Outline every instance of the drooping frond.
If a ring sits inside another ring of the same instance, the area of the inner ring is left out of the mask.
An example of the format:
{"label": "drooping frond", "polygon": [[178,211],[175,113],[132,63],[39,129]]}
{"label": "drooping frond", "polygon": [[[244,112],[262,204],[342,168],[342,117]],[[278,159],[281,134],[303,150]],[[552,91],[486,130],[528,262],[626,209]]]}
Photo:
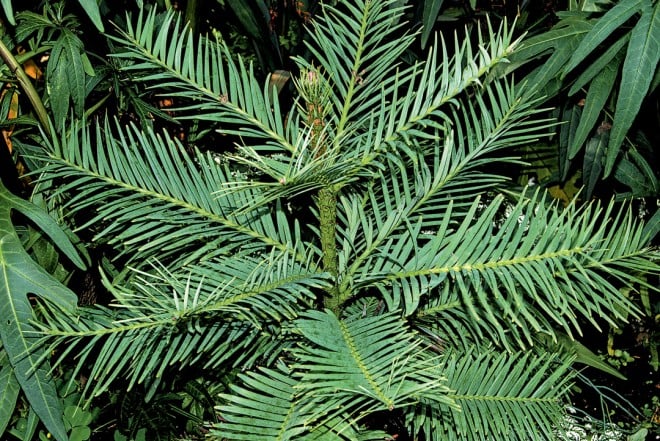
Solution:
{"label": "drooping frond", "polygon": [[[595,203],[579,210],[573,205],[562,211],[535,195],[531,200],[521,200],[497,229],[494,224],[501,201],[497,198],[476,216],[477,204],[456,231],[445,232],[419,248],[409,262],[397,261],[391,265],[391,275],[384,278],[401,285],[404,279],[421,280],[440,277],[451,288],[439,290],[439,295],[431,294],[428,301],[415,313],[436,322],[461,320],[463,326],[473,329],[479,336],[489,338],[507,346],[512,342],[524,346],[531,344],[533,333],[546,333],[554,337],[554,329],[558,328],[569,334],[580,331],[580,320],[586,320],[598,327],[598,318],[613,323],[638,310],[619,288],[645,282],[636,275],[638,271],[658,274],[657,252],[644,249],[641,226],[632,223],[630,214],[622,210],[609,221],[614,209],[611,203],[604,212]],[[384,254],[392,258],[392,250],[386,249]]]}
{"label": "drooping frond", "polygon": [[314,290],[324,285],[323,277],[300,266],[287,253],[272,254],[265,259],[241,256],[196,268],[186,277],[177,276],[164,268],[158,268],[155,274],[137,271],[128,286],[110,287],[115,299],[114,308],[92,307],[74,313],[66,313],[44,304],[43,344],[52,348],[67,347],[62,358],[74,350],[83,361],[94,354],[88,387],[91,395],[101,394],[119,374],[128,381],[128,389],[139,383],[157,383],[165,370],[171,366],[182,368],[189,365],[198,364],[210,367],[240,365],[244,367],[252,365],[259,357],[273,357],[267,353],[275,350],[275,357],[284,346],[275,337],[282,321],[293,319],[314,301]]}
{"label": "drooping frond", "polygon": [[131,17],[127,19],[127,30],[121,31],[119,36],[113,38],[123,50],[112,55],[131,62],[122,69],[131,73],[132,80],[139,82],[156,91],[176,99],[177,103],[170,109],[176,112],[175,118],[200,120],[224,123],[218,128],[221,132],[249,138],[259,145],[262,151],[281,152],[293,151],[298,134],[295,123],[288,126],[283,122],[285,113],[280,111],[277,95],[273,88],[268,87],[269,81],[261,82],[256,79],[251,66],[246,66],[242,59],[234,61],[228,47],[223,43],[203,38],[196,40],[179,15],[172,11],[159,16],[154,8],[148,13],[140,12],[134,25]]}
{"label": "drooping frond", "polygon": [[442,371],[436,369],[436,362],[420,355],[421,351],[416,340],[396,314],[355,318],[351,320],[340,320],[331,312],[309,311],[297,322],[297,326],[307,341],[301,344],[301,349],[295,352],[299,360],[295,369],[302,372],[301,381],[298,387],[314,420],[339,417],[341,413],[349,411],[355,418],[379,410],[393,410],[424,399],[432,401],[439,405],[450,406],[454,404],[448,397]]}
{"label": "drooping frond", "polygon": [[[188,263],[195,259],[259,250],[267,252],[272,248],[290,253],[302,263],[308,261],[301,244],[299,228],[288,220],[283,210],[272,211],[267,207],[254,207],[255,195],[248,189],[218,196],[215,191],[233,177],[230,170],[216,163],[210,155],[188,154],[177,141],[159,136],[150,131],[142,132],[135,128],[121,129],[106,122],[92,135],[88,129],[74,129],[52,148],[43,171],[43,180],[58,180],[57,194],[65,195],[66,205],[71,214],[92,213],[78,228],[91,228],[96,234],[95,240],[102,240],[116,247],[136,265],[155,258],[161,261]],[[76,191],[82,186],[86,189],[82,192]],[[115,129],[118,138],[111,136]]]}
{"label": "drooping frond", "polygon": [[280,363],[278,370],[262,368],[257,372],[239,373],[240,384],[231,385],[232,394],[226,394],[222,396],[228,403],[217,407],[222,421],[210,430],[211,435],[227,439],[260,441],[264,440],[345,441],[373,441],[386,439],[387,434],[381,431],[361,430],[352,423],[336,418],[323,425],[313,425],[301,402],[296,374]]}
{"label": "drooping frond", "polygon": [[423,403],[412,413],[411,424],[415,433],[422,432],[429,441],[459,440],[463,441],[493,439],[521,440],[555,440],[554,431],[562,415],[568,392],[575,372],[570,370],[571,360],[560,359],[550,354],[540,356],[529,353],[500,354],[488,351],[473,351],[466,353],[450,351],[441,358],[441,370],[448,376],[447,384],[453,390],[449,395],[460,407],[439,407]]}

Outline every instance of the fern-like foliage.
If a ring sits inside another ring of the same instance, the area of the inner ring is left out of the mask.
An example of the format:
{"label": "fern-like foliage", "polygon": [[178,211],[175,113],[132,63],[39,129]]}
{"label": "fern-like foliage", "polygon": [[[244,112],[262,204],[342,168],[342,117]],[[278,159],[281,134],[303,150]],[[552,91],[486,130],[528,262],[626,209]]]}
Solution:
{"label": "fern-like foliage", "polygon": [[550,440],[572,379],[570,350],[540,355],[529,347],[564,334],[578,338],[583,327],[621,321],[639,312],[620,288],[644,285],[644,275],[658,273],[657,251],[646,248],[646,230],[627,211],[612,204],[560,207],[546,199],[541,190],[518,193],[507,216],[502,214],[505,196],[495,194],[506,179],[497,167],[515,161],[509,149],[546,135],[552,122],[542,118],[538,100],[520,92],[511,79],[485,76],[516,50],[508,25],[496,30],[488,26],[472,40],[455,36],[453,44],[438,36],[425,59],[407,66],[401,56],[417,36],[405,32],[399,0],[360,0],[327,6],[310,28],[309,59],[295,59],[301,71],[295,82],[298,99],[286,113],[277,94],[221,42],[195,38],[174,13],[143,12],[114,38],[123,64],[137,84],[176,99],[172,119],[204,121],[236,145],[218,147],[217,155],[203,153],[153,131],[104,122],[92,128],[80,124],[47,148],[41,180],[52,183],[72,222],[115,250],[118,273],[104,282],[115,298],[109,307],[93,306],[71,313],[43,303],[40,349],[58,350],[61,358],[77,352],[79,369],[89,369],[88,395],[103,393],[119,378],[157,390],[160,378],[171,370],[192,367],[241,372],[218,408],[222,422],[212,428],[217,439],[382,439],[384,433],[366,426],[370,416],[400,411],[411,431],[430,439],[523,439],[523,433]]}

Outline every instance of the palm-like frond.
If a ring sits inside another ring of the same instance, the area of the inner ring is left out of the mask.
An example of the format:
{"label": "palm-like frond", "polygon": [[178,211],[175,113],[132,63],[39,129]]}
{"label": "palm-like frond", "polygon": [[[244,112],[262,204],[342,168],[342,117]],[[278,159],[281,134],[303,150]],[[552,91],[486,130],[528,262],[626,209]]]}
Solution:
{"label": "palm-like frond", "polygon": [[185,279],[162,268],[155,274],[139,272],[131,278],[133,284],[123,287],[110,287],[116,300],[115,308],[90,308],[77,312],[81,317],[44,305],[44,324],[40,330],[45,334],[42,343],[52,348],[67,347],[62,359],[74,350],[83,361],[91,354],[95,356],[88,386],[91,395],[99,395],[120,375],[127,379],[129,389],[140,383],[157,384],[164,371],[170,366],[183,367],[198,363],[210,367],[240,363],[243,367],[251,365],[260,357],[274,357],[269,352],[275,350],[275,357],[284,346],[275,339],[281,321],[294,318],[312,303],[314,296],[313,290],[324,286],[323,277],[300,266],[287,253],[272,254],[265,260],[247,257],[230,259],[196,268]]}
{"label": "palm-like frond", "polygon": [[183,25],[180,17],[174,12],[169,12],[160,17],[154,9],[147,14],[140,13],[134,26],[128,17],[128,30],[113,38],[125,50],[112,55],[132,61],[123,69],[130,72],[132,79],[182,101],[171,109],[179,112],[176,117],[223,122],[220,129],[223,133],[234,134],[253,140],[255,147],[262,140],[261,151],[280,152],[292,152],[298,135],[295,124],[286,126],[274,88],[268,88],[268,81],[262,84],[256,79],[250,66],[246,66],[242,60],[234,61],[228,47],[220,42],[205,39],[195,40],[191,31]]}
{"label": "palm-like frond", "polygon": [[351,423],[338,418],[332,419],[326,424],[314,425],[310,414],[305,412],[297,388],[298,382],[293,372],[281,363],[278,370],[262,368],[258,371],[239,375],[242,384],[232,386],[232,394],[223,394],[228,403],[218,407],[223,423],[211,431],[211,435],[234,440],[249,440],[260,441],[265,439],[272,440],[339,441],[368,441],[385,439],[387,434],[381,431],[362,430]]}
{"label": "palm-like frond", "polygon": [[[72,130],[71,134],[53,146],[43,173],[43,180],[64,179],[56,193],[69,195],[67,205],[71,214],[86,212],[95,213],[78,228],[91,228],[96,231],[96,240],[105,240],[131,256],[131,262],[146,262],[155,257],[162,261],[175,261],[187,263],[203,254],[208,259],[214,255],[270,249],[289,250],[301,262],[307,262],[306,250],[291,248],[301,243],[297,226],[289,221],[280,209],[275,215],[267,206],[245,211],[247,207],[253,207],[255,198],[249,189],[216,196],[215,191],[232,178],[229,170],[215,162],[210,155],[189,155],[178,142],[149,132],[140,132],[135,127],[124,130],[107,123],[93,135],[86,129]],[[86,187],[83,192],[72,191],[82,186]],[[117,140],[112,135],[114,128],[118,134]]]}
{"label": "palm-like frond", "polygon": [[555,440],[554,431],[563,413],[564,398],[576,373],[570,370],[571,359],[559,359],[550,354],[538,356],[528,353],[500,354],[483,350],[464,353],[450,351],[442,357],[441,368],[447,377],[447,384],[453,390],[449,395],[460,406],[444,408],[421,404],[410,421],[415,433],[422,431],[428,440],[480,440],[487,439],[530,440]]}
{"label": "palm-like frond", "polygon": [[297,327],[307,340],[296,353],[299,361],[295,369],[302,372],[301,383],[298,387],[302,394],[309,397],[309,407],[314,419],[333,417],[348,410],[355,417],[379,410],[392,410],[424,398],[449,407],[454,403],[446,397],[447,391],[442,374],[433,360],[420,356],[418,344],[413,336],[405,327],[400,318],[393,314],[358,318],[351,320],[340,320],[331,312],[309,311],[297,323]]}
{"label": "palm-like frond", "polygon": [[[619,289],[619,284],[633,284],[638,282],[634,271],[658,272],[658,266],[643,248],[642,228],[631,223],[629,214],[618,213],[610,225],[597,223],[596,219],[609,217],[614,209],[611,204],[603,214],[596,204],[579,210],[573,206],[561,212],[537,196],[529,200],[521,199],[500,228],[495,228],[501,202],[499,197],[480,211],[479,202],[475,202],[460,225],[450,230],[451,211],[444,212],[444,223],[431,233],[423,234],[419,221],[407,220],[405,230],[375,245],[368,258],[357,262],[358,268],[350,282],[344,281],[348,295],[356,295],[348,286],[364,289],[376,286],[392,308],[404,307],[407,313],[414,313],[420,304],[419,315],[438,314],[434,320],[444,317],[456,320],[452,312],[459,303],[463,325],[475,330],[478,335],[487,330],[488,336],[506,345],[512,342],[522,346],[531,343],[533,333],[542,332],[553,335],[553,328],[558,326],[568,333],[580,332],[579,318],[588,320],[597,326],[596,317],[614,322],[637,310]],[[440,290],[441,295],[431,294],[443,283],[452,286],[449,290]]]}

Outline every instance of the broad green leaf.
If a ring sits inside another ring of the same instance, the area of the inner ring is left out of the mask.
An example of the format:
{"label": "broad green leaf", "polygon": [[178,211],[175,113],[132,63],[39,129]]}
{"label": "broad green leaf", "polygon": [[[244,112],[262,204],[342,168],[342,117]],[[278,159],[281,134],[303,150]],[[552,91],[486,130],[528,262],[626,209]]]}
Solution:
{"label": "broad green leaf", "polygon": [[95,26],[100,32],[104,32],[104,26],[101,17],[98,5],[97,0],[78,0],[80,5],[84,9],[88,16]]}
{"label": "broad green leaf", "polygon": [[624,0],[616,5],[597,21],[589,33],[585,36],[567,64],[564,72],[566,73],[574,69],[577,65],[588,57],[605,39],[630,18],[639,11],[640,7],[646,0]]}
{"label": "broad green leaf", "polygon": [[657,183],[653,172],[649,175],[650,166],[639,153],[631,151],[618,161],[614,170],[614,176],[616,180],[624,184],[630,188],[633,197],[643,197],[657,194]]}
{"label": "broad green leaf", "polygon": [[426,47],[427,42],[436,21],[441,8],[445,0],[426,0],[423,2],[422,25],[423,25],[421,37],[421,44],[422,48]]}
{"label": "broad green leaf", "polygon": [[17,25],[16,24],[12,6],[12,0],[2,0],[1,4],[6,16],[9,23],[13,26]]}
{"label": "broad green leaf", "polygon": [[609,135],[607,128],[599,129],[599,133],[590,139],[587,143],[585,150],[583,165],[583,181],[586,188],[585,193],[585,199],[590,199],[596,184],[601,176],[602,170],[602,160]]}
{"label": "broad green leaf", "polygon": [[564,41],[568,40],[581,39],[593,29],[593,21],[589,21],[583,15],[566,18],[556,25],[552,30],[525,40],[521,46],[511,56],[512,60],[518,61],[535,57],[545,53],[549,50],[554,49],[560,50],[564,45]]}
{"label": "broad green leaf", "polygon": [[0,338],[10,361],[15,376],[31,406],[44,424],[57,440],[66,440],[67,436],[62,419],[62,407],[53,380],[49,374],[49,365],[38,361],[44,358],[43,350],[35,350],[34,345],[38,338],[31,322],[34,318],[30,301],[27,295],[37,295],[64,308],[70,309],[75,307],[77,299],[75,294],[56,280],[42,268],[36,264],[24,250],[12,223],[11,212],[14,208],[33,221],[48,234],[61,249],[80,267],[84,267],[73,246],[54,220],[37,207],[9,193],[4,186],[0,185],[0,308],[3,312],[3,317],[0,323]]}
{"label": "broad green leaf", "polygon": [[623,59],[623,53],[619,53],[615,60],[610,64],[604,67],[600,73],[594,78],[590,85],[587,93],[583,110],[580,118],[580,122],[573,136],[569,151],[569,158],[573,159],[580,149],[594,127],[608,99],[616,81],[619,66]]}
{"label": "broad green leaf", "polygon": [[[587,22],[583,23],[578,22],[558,29],[556,34],[549,35],[550,32],[539,37],[544,37],[540,41],[534,40],[529,46],[525,45],[521,52],[532,55],[536,51],[544,51],[551,48],[554,49],[551,56],[529,76],[528,83],[532,93],[539,93],[543,96],[552,96],[561,84],[556,80],[580,43],[583,35],[590,29],[591,24]],[[516,56],[514,60],[519,59]]]}
{"label": "broad green leaf", "polygon": [[0,347],[0,436],[1,438],[7,426],[14,411],[20,389],[20,386],[14,374],[13,369],[7,357],[6,352]]}
{"label": "broad green leaf", "polygon": [[615,110],[615,114],[606,157],[604,175],[608,176],[611,172],[619,152],[622,142],[638,113],[654,76],[660,55],[660,1],[652,8],[649,1],[645,6],[642,16],[633,29],[628,47],[627,56],[624,62],[621,82]]}

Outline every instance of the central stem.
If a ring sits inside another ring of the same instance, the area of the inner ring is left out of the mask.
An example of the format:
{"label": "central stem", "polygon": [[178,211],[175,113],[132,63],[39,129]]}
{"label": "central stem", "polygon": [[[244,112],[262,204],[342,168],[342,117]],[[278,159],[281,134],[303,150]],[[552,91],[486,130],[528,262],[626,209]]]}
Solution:
{"label": "central stem", "polygon": [[[317,199],[319,212],[320,234],[323,270],[331,275],[334,280],[333,285],[326,290],[326,294],[323,300],[323,306],[339,314],[341,303],[340,299],[338,278],[339,270],[336,237],[337,211],[337,188],[329,183],[318,190]],[[327,85],[317,70],[303,70],[299,89],[305,101],[306,119],[310,132],[310,142],[315,160],[320,161],[333,160],[326,157],[327,151],[327,140],[324,133],[326,113],[329,109]]]}
{"label": "central stem", "polygon": [[318,195],[318,202],[320,217],[320,235],[323,258],[323,269],[331,275],[336,280],[332,287],[327,290],[327,294],[324,300],[324,306],[337,314],[339,313],[340,303],[337,276],[338,278],[338,260],[336,240],[336,214],[337,202],[336,193],[332,188],[324,187],[319,190]]}

